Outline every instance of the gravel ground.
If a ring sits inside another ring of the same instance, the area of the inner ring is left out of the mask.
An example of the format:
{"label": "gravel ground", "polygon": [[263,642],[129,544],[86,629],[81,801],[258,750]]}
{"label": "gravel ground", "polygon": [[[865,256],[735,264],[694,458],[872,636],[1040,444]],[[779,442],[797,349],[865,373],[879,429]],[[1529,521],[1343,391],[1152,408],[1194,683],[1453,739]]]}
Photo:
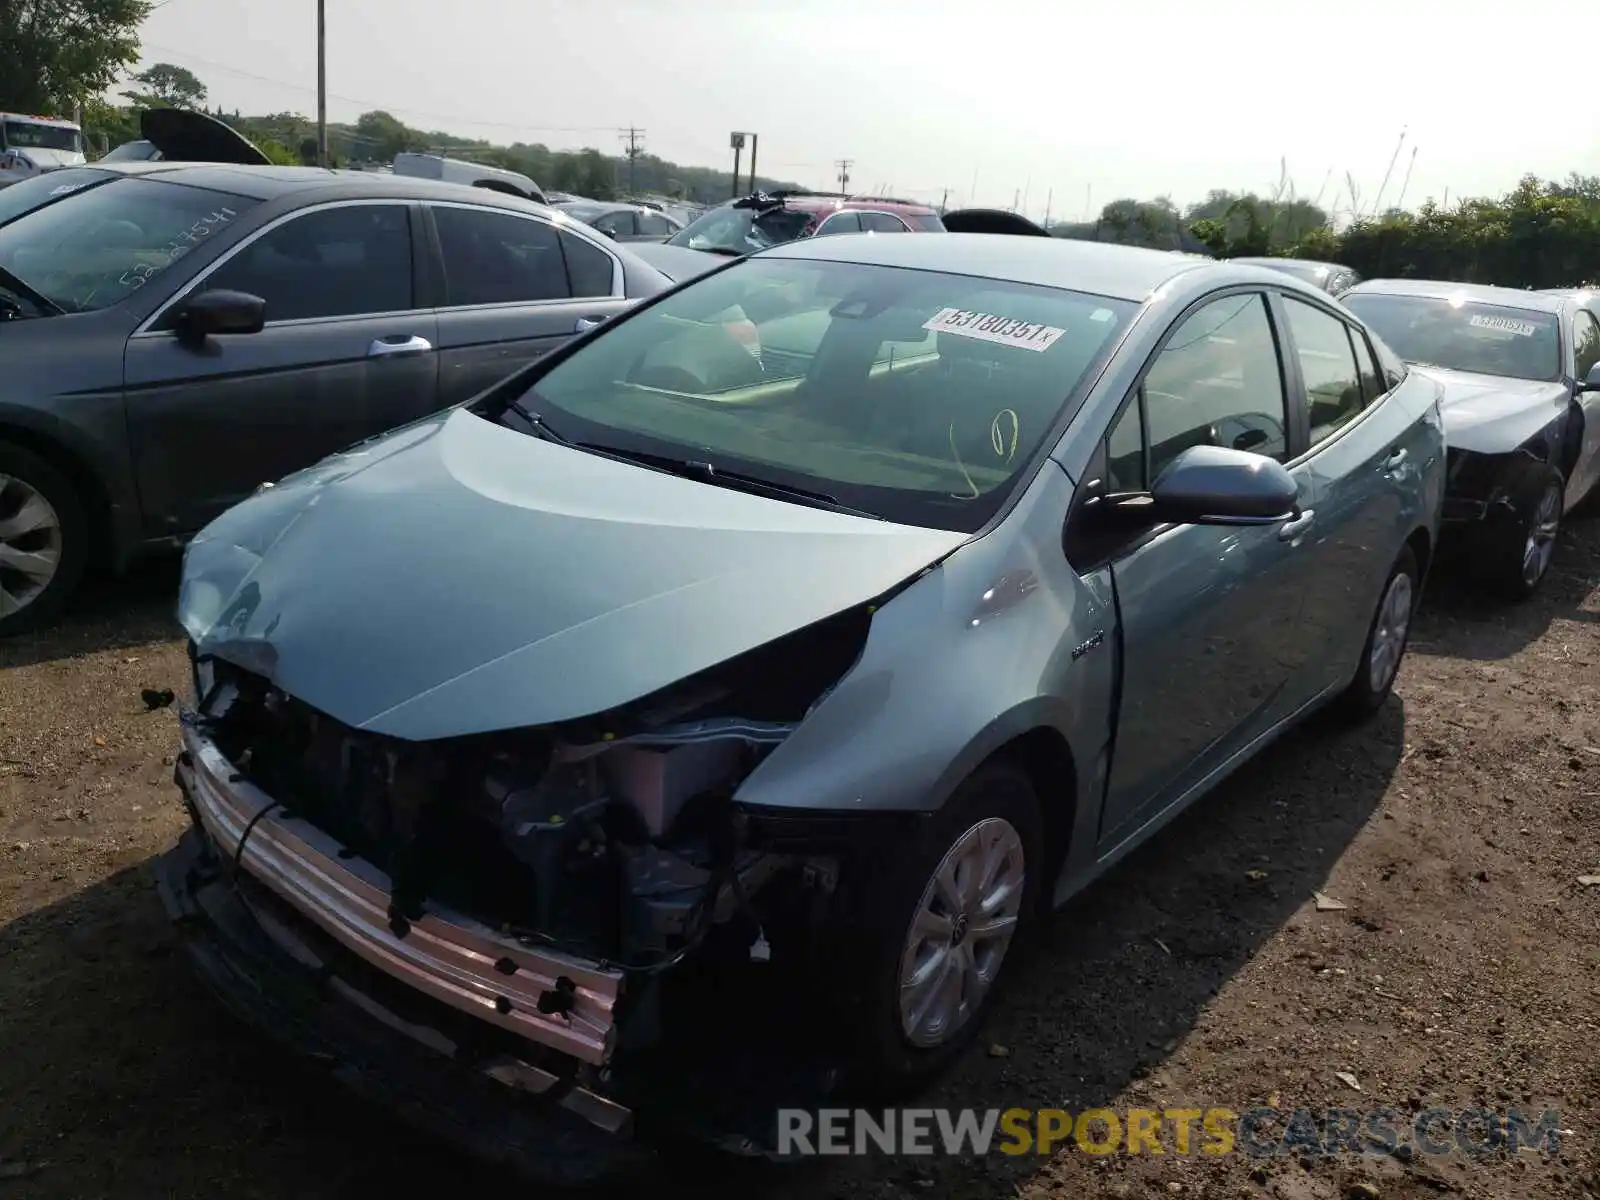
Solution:
{"label": "gravel ground", "polygon": [[[1317,722],[1283,741],[1053,920],[1023,959],[982,1043],[932,1090],[928,1104],[1086,1108],[1300,1106],[1558,1108],[1564,1130],[1559,1157],[1343,1158],[1324,1162],[1168,1153],[1096,1158],[1065,1143],[1053,1156],[967,1160],[837,1160],[785,1170],[703,1162],[657,1182],[683,1195],[1043,1197],[1167,1195],[1325,1200],[1343,1196],[1583,1197],[1600,1194],[1600,887],[1577,882],[1600,866],[1600,524],[1587,520],[1564,534],[1553,576],[1536,600],[1510,610],[1462,601],[1446,577],[1434,580],[1396,696],[1369,726],[1347,733]],[[169,620],[175,567],[160,562],[86,600],[58,629],[0,647],[0,1197],[257,1197],[281,1200],[496,1186],[493,1174],[412,1136],[235,1024],[203,994],[177,949],[150,885],[148,864],[186,824],[169,776],[177,726],[171,710],[144,711],[141,688],[182,688],[185,661]],[[1348,906],[1318,912],[1313,890]]]}

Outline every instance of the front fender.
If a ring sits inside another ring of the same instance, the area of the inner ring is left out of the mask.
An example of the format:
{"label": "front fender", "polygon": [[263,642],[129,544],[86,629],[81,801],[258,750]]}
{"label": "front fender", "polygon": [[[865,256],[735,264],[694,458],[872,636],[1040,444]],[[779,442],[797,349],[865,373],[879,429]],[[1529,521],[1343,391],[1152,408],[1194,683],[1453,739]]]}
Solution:
{"label": "front fender", "polygon": [[[978,764],[1012,739],[1040,726],[1057,730],[1071,747],[1079,776],[1092,769],[1108,733],[1114,674],[1114,610],[1075,576],[1060,549],[1060,528],[1072,487],[1058,467],[1050,463],[1002,528],[957,550],[877,612],[861,658],[788,739],[743,782],[734,799],[760,808],[849,812],[934,812]],[[1086,779],[1062,780],[1062,794],[1086,794]]]}

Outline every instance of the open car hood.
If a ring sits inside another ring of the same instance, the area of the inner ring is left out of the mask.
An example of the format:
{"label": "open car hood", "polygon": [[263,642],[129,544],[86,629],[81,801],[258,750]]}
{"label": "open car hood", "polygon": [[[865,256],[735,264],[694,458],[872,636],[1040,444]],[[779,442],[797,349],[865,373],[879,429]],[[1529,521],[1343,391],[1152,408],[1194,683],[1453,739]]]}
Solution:
{"label": "open car hood", "polygon": [[982,233],[1033,236],[1051,236],[1045,228],[1016,213],[997,209],[969,208],[949,212],[942,215],[941,219],[946,231],[958,233]]}
{"label": "open car hood", "polygon": [[176,108],[144,109],[140,115],[140,135],[158,150],[163,160],[177,162],[228,163],[246,165],[272,165],[272,160],[256,146],[226,124],[204,114]]}
{"label": "open car hood", "polygon": [[229,510],[198,535],[185,554],[178,617],[198,650],[267,677],[286,692],[347,725],[416,741],[562,722],[610,710],[880,595],[969,540],[965,534],[908,527],[769,499],[623,463],[527,436],[459,409],[402,428],[300,472]]}

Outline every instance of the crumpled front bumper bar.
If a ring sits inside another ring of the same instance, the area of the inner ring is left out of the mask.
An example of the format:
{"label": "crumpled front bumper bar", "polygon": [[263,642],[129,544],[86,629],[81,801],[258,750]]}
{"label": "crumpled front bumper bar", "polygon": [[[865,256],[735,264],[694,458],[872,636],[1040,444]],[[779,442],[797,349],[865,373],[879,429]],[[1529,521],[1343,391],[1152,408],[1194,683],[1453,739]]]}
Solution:
{"label": "crumpled front bumper bar", "polygon": [[[387,876],[364,860],[340,857],[340,844],[244,779],[205,733],[191,726],[183,730],[184,749],[175,776],[201,826],[222,852],[346,948],[396,980],[462,1012],[587,1063],[599,1065],[609,1060],[615,1041],[614,1009],[623,987],[622,974],[551,950],[529,947],[461,914],[431,908],[400,937],[391,929],[388,915],[391,884]],[[553,1007],[567,1011],[541,1012],[540,1001],[548,996],[560,999]]]}

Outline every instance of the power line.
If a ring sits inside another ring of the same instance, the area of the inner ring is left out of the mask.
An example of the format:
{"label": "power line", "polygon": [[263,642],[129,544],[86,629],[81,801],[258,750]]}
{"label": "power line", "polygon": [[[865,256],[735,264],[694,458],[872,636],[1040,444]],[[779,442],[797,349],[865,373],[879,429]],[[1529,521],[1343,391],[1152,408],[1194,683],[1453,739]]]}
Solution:
{"label": "power line", "polygon": [[[330,91],[327,97],[360,106],[392,112],[399,112],[436,121],[536,133],[575,132],[610,132],[615,126],[581,126],[547,127],[432,112],[385,104],[379,101],[354,97]],[[306,94],[315,94],[316,88],[262,75],[194,55],[189,52],[145,42],[145,49],[186,59],[199,66]]]}

